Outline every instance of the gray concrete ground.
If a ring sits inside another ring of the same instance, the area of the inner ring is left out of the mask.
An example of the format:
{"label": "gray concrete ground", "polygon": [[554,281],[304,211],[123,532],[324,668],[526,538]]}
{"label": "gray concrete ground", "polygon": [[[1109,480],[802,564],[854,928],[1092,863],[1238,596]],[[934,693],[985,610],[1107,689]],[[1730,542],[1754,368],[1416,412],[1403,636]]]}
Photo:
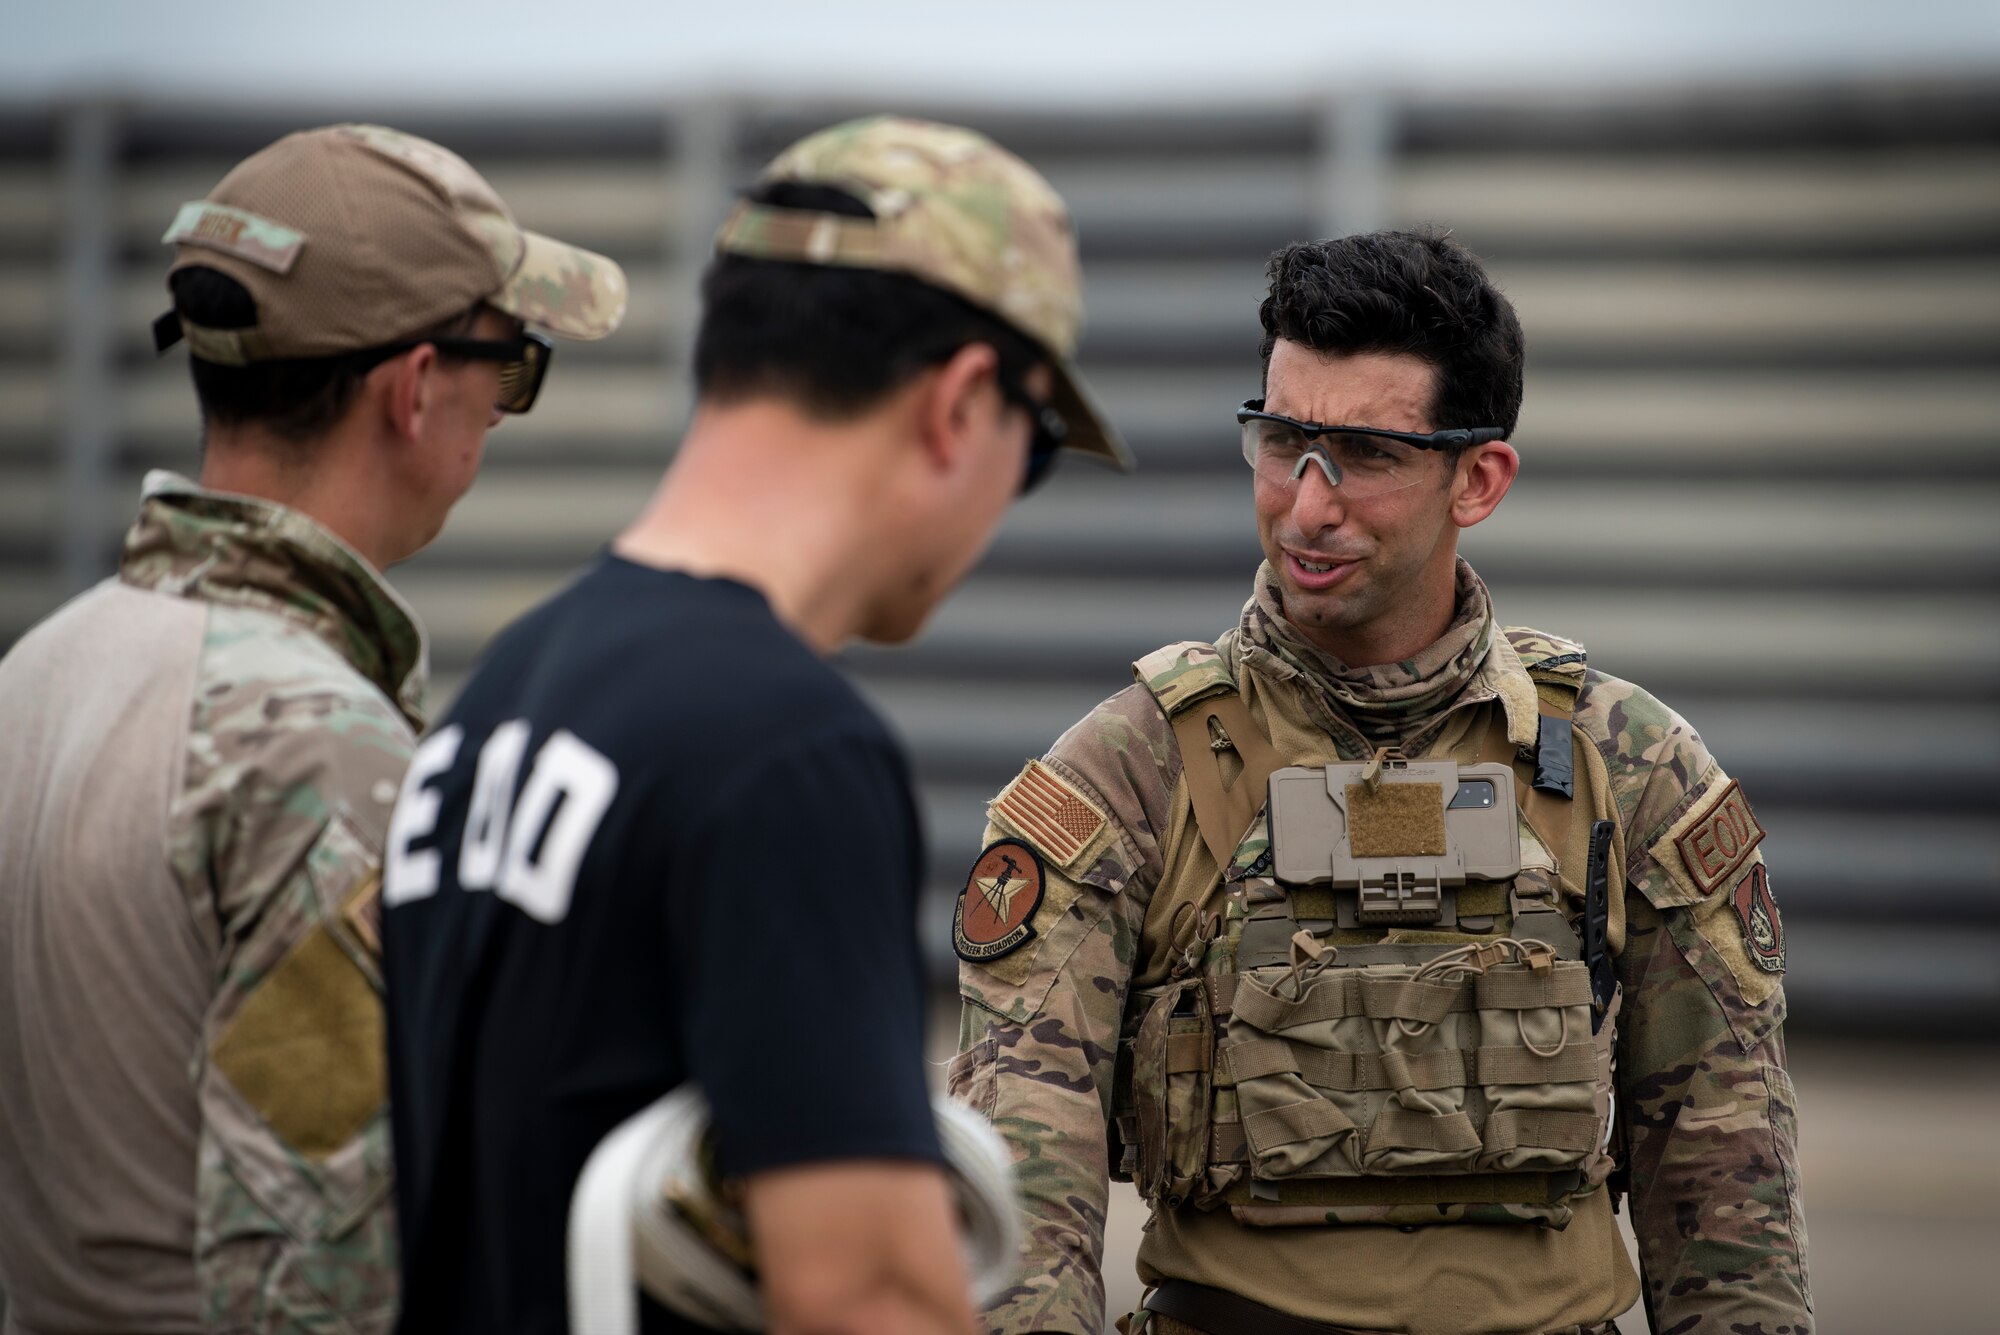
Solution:
{"label": "gray concrete ground", "polygon": [[[1989,1335],[2000,1328],[1988,1295],[2000,1254],[2000,1052],[1992,1048],[1849,1040],[1812,1035],[1791,1040],[1791,1066],[1801,1105],[1802,1179],[1810,1234],[1809,1273],[1819,1330],[1828,1335],[1901,1335]],[[1136,1306],[1141,1291],[1131,1268],[1146,1210],[1128,1186],[1114,1186],[1106,1242],[1107,1305],[1113,1315]],[[935,1017],[932,1055],[942,1063],[955,1043],[957,1012],[947,1005]],[[1627,1335],[1648,1331],[1642,1312],[1636,1309],[1619,1322]]]}

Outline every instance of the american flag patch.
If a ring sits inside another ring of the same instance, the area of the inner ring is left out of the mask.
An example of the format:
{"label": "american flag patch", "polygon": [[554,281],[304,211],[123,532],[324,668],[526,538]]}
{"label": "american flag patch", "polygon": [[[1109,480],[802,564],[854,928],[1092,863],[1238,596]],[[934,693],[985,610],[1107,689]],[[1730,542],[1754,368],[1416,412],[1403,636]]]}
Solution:
{"label": "american flag patch", "polygon": [[1092,842],[1106,823],[1106,817],[1068,782],[1039,761],[1031,761],[993,802],[993,814],[1006,820],[1057,865],[1068,866]]}

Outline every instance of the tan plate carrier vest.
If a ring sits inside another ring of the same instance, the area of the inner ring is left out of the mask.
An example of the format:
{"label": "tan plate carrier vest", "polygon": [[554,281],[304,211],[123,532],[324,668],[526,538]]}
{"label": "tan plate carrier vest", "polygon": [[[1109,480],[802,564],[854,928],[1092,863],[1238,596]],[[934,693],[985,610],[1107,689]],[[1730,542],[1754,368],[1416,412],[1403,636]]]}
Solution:
{"label": "tan plate carrier vest", "polygon": [[[1598,1189],[1610,1172],[1616,995],[1594,1033],[1590,978],[1563,897],[1582,905],[1590,825],[1610,818],[1608,774],[1594,744],[1571,737],[1574,799],[1535,789],[1535,756],[1518,754],[1497,699],[1487,729],[1473,731],[1453,759],[1514,765],[1524,868],[1512,882],[1468,882],[1458,889],[1454,928],[1340,927],[1329,887],[1289,887],[1272,879],[1264,807],[1268,775],[1287,764],[1252,717],[1228,668],[1233,633],[1219,645],[1177,643],[1137,661],[1135,671],[1166,713],[1183,757],[1187,798],[1201,837],[1193,856],[1168,859],[1147,921],[1168,924],[1173,960],[1166,983],[1134,992],[1126,1010],[1114,1097],[1113,1177],[1133,1182],[1154,1207],[1229,1208],[1240,1222],[1256,1225],[1526,1223],[1565,1227],[1576,1199]],[[1581,683],[1582,652],[1535,657],[1532,647],[1522,657],[1536,688],[1545,736],[1567,734]],[[1608,859],[1614,946],[1623,942],[1621,857]]]}

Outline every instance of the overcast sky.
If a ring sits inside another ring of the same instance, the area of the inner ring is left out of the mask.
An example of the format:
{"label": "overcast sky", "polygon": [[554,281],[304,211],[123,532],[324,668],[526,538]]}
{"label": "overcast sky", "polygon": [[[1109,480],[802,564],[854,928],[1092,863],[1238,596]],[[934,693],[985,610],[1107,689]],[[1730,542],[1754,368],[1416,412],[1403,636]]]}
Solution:
{"label": "overcast sky", "polygon": [[25,99],[101,91],[223,100],[391,94],[399,100],[521,99],[589,104],[729,91],[762,94],[897,94],[1033,102],[1289,98],[1356,81],[1453,93],[1491,85],[1609,85],[1837,74],[2000,71],[2000,4],[1992,0],[1594,0],[1420,0],[1416,3],[1291,0],[1119,3],[1096,0],[676,0],[353,0],[172,5],[153,0],[11,0],[0,55],[0,98]]}

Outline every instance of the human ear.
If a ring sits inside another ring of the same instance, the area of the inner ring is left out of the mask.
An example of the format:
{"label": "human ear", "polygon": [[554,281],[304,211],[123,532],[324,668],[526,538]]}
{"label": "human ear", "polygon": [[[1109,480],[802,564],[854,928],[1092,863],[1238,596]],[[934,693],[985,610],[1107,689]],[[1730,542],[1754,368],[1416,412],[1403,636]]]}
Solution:
{"label": "human ear", "polygon": [[998,355],[990,345],[970,342],[934,369],[919,408],[919,429],[925,451],[938,465],[949,468],[957,465],[979,436],[988,430],[1004,406],[997,387]]}
{"label": "human ear", "polygon": [[426,343],[381,365],[370,373],[370,382],[381,376],[384,415],[394,434],[401,439],[414,441],[421,438],[436,401],[436,385],[434,377],[438,367],[438,355],[434,346]]}
{"label": "human ear", "polygon": [[1469,528],[1487,518],[1501,502],[1518,472],[1519,456],[1509,443],[1497,442],[1472,447],[1459,461],[1452,484],[1451,520],[1459,528]]}

